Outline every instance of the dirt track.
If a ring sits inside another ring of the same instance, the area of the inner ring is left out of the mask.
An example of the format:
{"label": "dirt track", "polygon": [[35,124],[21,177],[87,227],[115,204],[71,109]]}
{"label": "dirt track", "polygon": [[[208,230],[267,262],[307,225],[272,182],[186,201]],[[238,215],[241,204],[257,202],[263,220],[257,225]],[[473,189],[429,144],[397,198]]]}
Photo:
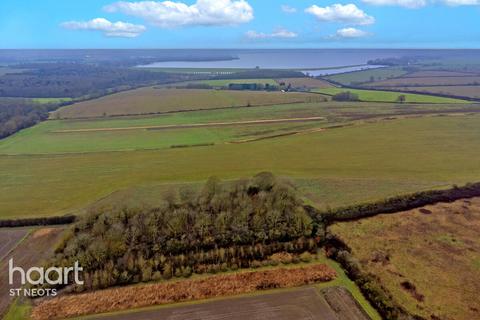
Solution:
{"label": "dirt track", "polygon": [[156,130],[179,129],[191,128],[212,127],[234,126],[243,125],[254,125],[276,123],[306,122],[311,121],[320,121],[326,119],[323,117],[306,117],[304,118],[293,118],[271,119],[254,120],[248,121],[224,122],[201,123],[193,124],[167,125],[159,126],[140,126],[128,127],[106,128],[75,129],[69,130],[62,130],[52,131],[55,133],[67,133],[90,132],[120,131],[135,130]]}

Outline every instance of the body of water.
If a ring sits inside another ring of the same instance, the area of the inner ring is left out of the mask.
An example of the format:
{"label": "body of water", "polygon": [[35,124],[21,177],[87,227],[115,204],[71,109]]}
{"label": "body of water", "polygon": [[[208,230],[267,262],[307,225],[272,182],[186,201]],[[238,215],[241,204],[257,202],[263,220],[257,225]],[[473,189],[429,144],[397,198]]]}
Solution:
{"label": "body of water", "polygon": [[180,58],[177,60],[163,61],[141,66],[139,67],[176,68],[242,68],[249,69],[258,67],[265,69],[295,69],[299,70],[333,68],[343,67],[348,66],[358,68],[359,65],[365,65],[368,61],[383,58],[420,57],[438,58],[447,56],[451,57],[459,54],[464,55],[480,57],[480,51],[452,50],[380,49],[276,49],[254,50],[234,50],[227,49],[223,50],[178,50],[184,52],[189,52],[191,56],[195,56],[197,51],[203,55],[210,54],[214,55],[231,56],[231,60],[190,61]]}

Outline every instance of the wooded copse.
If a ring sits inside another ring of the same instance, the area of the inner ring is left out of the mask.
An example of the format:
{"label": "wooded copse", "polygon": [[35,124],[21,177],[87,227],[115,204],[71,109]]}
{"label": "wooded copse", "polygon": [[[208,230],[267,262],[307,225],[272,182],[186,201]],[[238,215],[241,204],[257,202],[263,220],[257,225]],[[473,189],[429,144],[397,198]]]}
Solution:
{"label": "wooded copse", "polygon": [[77,260],[84,269],[85,285],[74,288],[78,291],[153,280],[168,279],[174,276],[187,277],[194,273],[213,273],[241,268],[255,267],[310,260],[309,252],[315,253],[324,236],[324,227],[312,220],[311,215],[291,186],[278,180],[271,173],[262,173],[249,180],[243,180],[232,183],[222,183],[216,178],[210,178],[199,193],[186,189],[165,194],[163,207],[151,209],[98,210],[81,218],[74,224],[57,249],[57,256],[49,265],[71,266]]}

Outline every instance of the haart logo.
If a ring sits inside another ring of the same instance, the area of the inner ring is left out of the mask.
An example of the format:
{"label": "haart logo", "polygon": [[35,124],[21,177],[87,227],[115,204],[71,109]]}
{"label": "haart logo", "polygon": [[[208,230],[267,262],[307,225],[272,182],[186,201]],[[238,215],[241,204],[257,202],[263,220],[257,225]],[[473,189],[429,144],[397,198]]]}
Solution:
{"label": "haart logo", "polygon": [[[52,286],[59,285],[67,285],[69,280],[69,275],[73,272],[74,284],[83,285],[84,281],[80,279],[80,273],[84,270],[79,265],[78,261],[76,261],[73,267],[59,268],[61,267],[51,267],[45,270],[43,267],[32,267],[25,271],[22,267],[14,266],[14,259],[9,259],[9,282],[10,286],[14,286],[15,277],[17,274],[20,278],[20,284],[23,286],[27,284],[34,286],[39,286],[47,284]],[[57,290],[49,288],[45,289],[41,288],[18,288],[16,289],[10,289],[10,296],[19,296],[23,293],[24,296],[38,297],[43,296],[57,296]]]}

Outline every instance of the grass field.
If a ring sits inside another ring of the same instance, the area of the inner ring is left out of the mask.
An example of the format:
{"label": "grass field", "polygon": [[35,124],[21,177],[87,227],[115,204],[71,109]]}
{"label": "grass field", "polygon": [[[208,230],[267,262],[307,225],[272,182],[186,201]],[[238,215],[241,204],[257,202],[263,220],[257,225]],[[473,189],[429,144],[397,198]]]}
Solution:
{"label": "grass field", "polygon": [[374,81],[378,81],[387,79],[392,78],[399,77],[407,73],[401,68],[380,68],[376,69],[372,69],[331,75],[323,78],[334,81],[345,85],[349,85]]}
{"label": "grass field", "polygon": [[317,88],[323,88],[332,87],[332,85],[328,82],[324,80],[319,79],[315,78],[306,77],[302,78],[297,78],[277,79],[278,84],[279,83],[284,83],[287,85],[291,85],[295,88],[300,87],[304,87],[308,89]]}
{"label": "grass field", "polygon": [[456,96],[472,98],[476,99],[480,99],[480,86],[432,86],[430,87],[426,86],[421,87],[395,87],[395,90],[402,91],[412,91],[422,93],[442,94]]}
{"label": "grass field", "polygon": [[468,103],[468,101],[463,100],[459,99],[447,98],[427,95],[417,94],[410,94],[406,93],[385,91],[369,90],[365,90],[342,88],[322,88],[313,90],[313,92],[317,92],[323,94],[330,95],[334,95],[338,93],[348,91],[353,93],[358,94],[360,100],[368,102],[368,101],[375,102],[373,101],[382,102],[396,102],[400,95],[405,95],[407,103]]}
{"label": "grass field", "polygon": [[373,217],[354,222],[340,223],[332,226],[332,232],[340,236],[352,248],[354,257],[359,260],[364,268],[377,276],[399,303],[409,311],[430,319],[450,319],[463,320],[480,318],[480,301],[477,294],[480,289],[478,260],[480,262],[480,242],[478,236],[480,229],[480,198],[460,200],[450,204],[438,204],[400,213]]}
{"label": "grass field", "polygon": [[52,103],[56,103],[69,102],[73,100],[74,99],[66,97],[64,98],[31,98],[31,99],[34,103],[45,104]]}
{"label": "grass field", "polygon": [[[271,171],[277,175],[295,178],[347,180],[351,182],[369,180],[373,187],[363,189],[363,197],[370,198],[379,192],[374,189],[384,188],[383,193],[394,195],[407,184],[431,187],[480,180],[480,169],[478,165],[480,136],[479,130],[480,116],[458,116],[454,117],[429,117],[372,123],[315,133],[266,140],[243,144],[223,144],[207,147],[128,152],[102,152],[86,154],[0,156],[0,214],[3,218],[31,216],[55,215],[79,210],[95,200],[100,199],[118,190],[149,184],[191,182],[204,180],[213,175],[226,179],[250,176],[261,171]],[[339,187],[337,201],[348,201],[351,197]],[[316,200],[322,202],[321,197]]]}
{"label": "grass field", "polygon": [[[22,131],[7,139],[0,140],[0,154],[40,154],[137,150],[170,148],[171,146],[209,144],[249,140],[323,127],[358,119],[427,112],[480,111],[480,107],[451,105],[404,105],[400,108],[390,104],[346,103],[329,102],[320,103],[281,105],[247,108],[229,108],[218,110],[210,110],[174,113],[147,117],[145,116],[89,119],[85,120],[51,120]],[[324,116],[325,120],[317,119],[303,122],[261,123],[240,124],[227,126],[215,125],[194,128],[184,126],[205,125],[212,123],[228,123],[282,119],[312,118]],[[152,130],[154,127],[183,126],[166,128],[160,130]]]}
{"label": "grass field", "polygon": [[184,89],[170,89],[143,88],[110,95],[99,99],[83,102],[64,107],[55,112],[51,118],[82,118],[120,115],[162,113],[176,111],[222,108],[223,107],[230,107],[280,104],[284,103],[311,102],[321,101],[325,98],[307,93],[292,93],[252,91],[208,90]]}
{"label": "grass field", "polygon": [[386,87],[409,86],[437,86],[460,85],[480,85],[480,76],[451,76],[449,77],[404,77],[374,82],[366,84],[366,86],[377,87]]}

